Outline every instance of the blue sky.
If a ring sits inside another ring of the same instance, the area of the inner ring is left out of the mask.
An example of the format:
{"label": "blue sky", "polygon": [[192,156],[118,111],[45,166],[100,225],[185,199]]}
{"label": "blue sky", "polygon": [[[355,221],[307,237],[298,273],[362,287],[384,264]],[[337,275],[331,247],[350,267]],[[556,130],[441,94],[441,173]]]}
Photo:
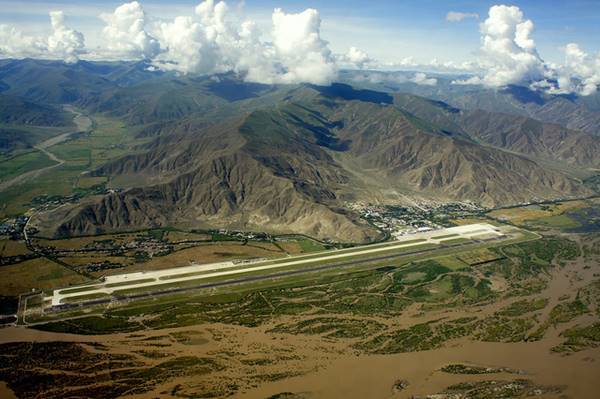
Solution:
{"label": "blue sky", "polygon": [[[309,7],[319,9],[322,20],[322,36],[329,41],[333,52],[344,52],[351,46],[355,46],[384,61],[398,61],[410,55],[419,61],[425,62],[435,58],[442,61],[466,61],[472,59],[481,44],[477,25],[486,17],[489,6],[496,4],[517,5],[535,25],[534,37],[540,55],[547,61],[559,63],[562,59],[561,46],[574,41],[591,54],[600,51],[600,0],[530,0],[505,3],[496,1],[475,1],[471,0],[453,1],[426,0],[414,1],[384,1],[330,0],[326,1],[246,0],[244,9],[246,14],[268,32],[272,10],[278,6],[288,12],[297,12]],[[102,23],[96,16],[101,12],[108,12],[124,2],[110,1],[36,0],[32,1],[0,0],[0,23],[13,24],[28,32],[43,33],[49,29],[47,12],[51,10],[64,10],[70,26],[85,33],[87,44],[95,45]],[[174,1],[140,0],[149,15],[156,18],[169,18],[179,15],[189,15],[198,1],[178,0]],[[470,18],[456,23],[447,22],[445,18],[449,10],[480,14],[479,20]],[[233,6],[239,2],[228,1]]]}

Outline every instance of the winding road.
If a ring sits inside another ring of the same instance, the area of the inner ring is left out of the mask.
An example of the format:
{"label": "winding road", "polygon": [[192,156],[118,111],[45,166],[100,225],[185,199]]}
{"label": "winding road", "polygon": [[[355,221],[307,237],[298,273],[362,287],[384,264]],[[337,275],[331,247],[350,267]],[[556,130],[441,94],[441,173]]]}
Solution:
{"label": "winding road", "polygon": [[9,180],[0,183],[0,192],[5,190],[15,185],[45,173],[64,164],[66,162],[47,149],[53,146],[59,144],[69,139],[74,134],[91,130],[92,126],[92,120],[87,116],[77,111],[72,106],[68,105],[63,108],[75,115],[72,121],[76,124],[77,130],[65,133],[55,136],[36,145],[33,148],[45,154],[50,159],[57,163],[43,168],[30,171],[19,175]]}

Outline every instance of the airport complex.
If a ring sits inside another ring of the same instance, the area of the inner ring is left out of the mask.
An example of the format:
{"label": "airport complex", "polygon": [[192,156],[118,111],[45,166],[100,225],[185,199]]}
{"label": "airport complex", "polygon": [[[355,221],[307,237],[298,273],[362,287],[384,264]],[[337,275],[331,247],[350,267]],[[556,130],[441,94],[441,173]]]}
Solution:
{"label": "airport complex", "polygon": [[327,251],[306,255],[292,256],[280,259],[202,264],[151,271],[107,276],[95,283],[53,290],[52,295],[44,298],[44,309],[55,310],[107,303],[117,300],[128,300],[189,290],[222,286],[323,270],[349,267],[364,264],[375,263],[400,257],[422,254],[427,257],[434,256],[437,251],[453,247],[469,245],[480,245],[489,241],[510,239],[519,234],[521,230],[508,226],[499,227],[484,223],[478,223],[407,235],[398,240],[344,249]]}

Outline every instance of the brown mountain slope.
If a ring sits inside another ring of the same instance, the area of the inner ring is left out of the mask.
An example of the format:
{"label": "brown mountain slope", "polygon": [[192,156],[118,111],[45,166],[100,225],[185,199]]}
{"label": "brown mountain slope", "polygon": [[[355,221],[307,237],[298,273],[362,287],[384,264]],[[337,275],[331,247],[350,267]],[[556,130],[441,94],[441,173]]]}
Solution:
{"label": "brown mountain slope", "polygon": [[446,104],[411,95],[396,95],[395,100],[397,105],[419,117],[427,120],[444,130],[453,134],[466,135],[485,143],[536,158],[562,163],[566,165],[587,168],[592,167],[597,168],[600,164],[600,138],[580,131],[569,129],[557,124],[545,123],[523,116],[478,110],[466,111],[450,107]]}
{"label": "brown mountain slope", "polygon": [[[85,234],[143,227],[172,225],[239,228],[285,232],[300,232],[342,241],[361,242],[375,239],[380,234],[353,216],[335,209],[336,194],[331,188],[348,183],[344,173],[324,150],[299,138],[287,137],[288,131],[276,125],[268,126],[263,132],[269,139],[255,130],[257,124],[263,124],[266,113],[250,114],[240,122],[227,124],[227,128],[169,138],[145,153],[125,157],[98,170],[97,174],[126,174],[133,180],[158,183],[133,187],[72,208],[64,208],[47,216],[42,225],[58,236]],[[51,220],[62,220],[58,225]]]}
{"label": "brown mountain slope", "polygon": [[430,87],[418,86],[412,93],[440,100],[460,109],[467,110],[475,110],[479,109],[495,113],[501,113],[531,117],[544,123],[556,123],[573,130],[582,131],[595,136],[600,136],[600,109],[598,105],[598,94],[585,97],[562,95],[549,95],[520,86],[510,86],[500,90],[485,88],[470,88],[465,91],[455,90],[451,85],[441,89],[435,89]]}
{"label": "brown mountain slope", "polygon": [[600,112],[588,109],[567,99],[558,97],[540,107],[531,107],[530,111],[530,115],[535,118],[544,121],[560,124],[574,130],[579,130],[600,137]]}
{"label": "brown mountain slope", "polygon": [[[207,129],[196,127],[192,119],[183,121],[170,136],[159,137],[141,153],[130,155],[97,170],[95,174],[112,175],[115,181],[129,182],[123,191],[70,208],[64,208],[46,217],[45,230],[64,235],[153,226],[178,225],[200,227],[220,227],[306,233],[320,237],[346,241],[367,241],[378,234],[350,213],[340,210],[344,200],[373,200],[380,190],[389,189],[436,199],[472,200],[488,205],[522,202],[538,198],[551,198],[589,194],[578,181],[557,172],[544,170],[532,160],[491,147],[485,147],[462,137],[450,137],[424,121],[387,103],[387,99],[364,93],[349,93],[346,87],[341,100],[331,88],[323,94],[314,88],[306,88],[302,94],[303,102],[286,102],[277,107],[252,113]],[[58,225],[51,220],[61,220]]]}
{"label": "brown mountain slope", "polygon": [[147,187],[135,188],[119,193],[114,193],[81,207],[70,210],[61,215],[65,222],[58,227],[57,234],[61,236],[76,234],[94,234],[100,231],[175,225],[247,228],[283,232],[303,232],[320,237],[328,237],[346,241],[361,242],[374,238],[376,234],[364,226],[353,223],[349,217],[335,212],[298,190],[291,181],[274,175],[255,160],[243,153],[215,159],[202,165],[190,173],[182,175],[167,183]]}
{"label": "brown mountain slope", "polygon": [[353,141],[348,155],[361,161],[365,169],[375,169],[383,172],[390,184],[400,186],[407,185],[415,191],[449,199],[467,199],[491,205],[521,202],[537,198],[557,197],[586,193],[577,181],[556,172],[546,170],[530,159],[492,148],[482,146],[459,137],[447,137],[443,133],[425,132],[426,126],[421,126],[410,116],[392,107],[365,106],[351,103],[345,112],[353,116],[339,133],[340,138]]}
{"label": "brown mountain slope", "polygon": [[542,123],[536,120],[524,117],[478,111],[468,111],[461,115],[460,123],[465,131],[489,144],[536,157],[560,161],[570,165],[600,167],[600,138],[577,131],[568,129],[556,124]]}

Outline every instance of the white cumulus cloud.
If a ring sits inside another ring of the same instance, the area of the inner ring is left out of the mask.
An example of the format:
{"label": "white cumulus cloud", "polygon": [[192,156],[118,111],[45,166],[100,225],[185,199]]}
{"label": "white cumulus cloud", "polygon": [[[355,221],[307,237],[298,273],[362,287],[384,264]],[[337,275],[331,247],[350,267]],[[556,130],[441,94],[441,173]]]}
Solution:
{"label": "white cumulus cloud", "polygon": [[457,85],[481,85],[483,84],[483,80],[478,76],[472,76],[472,77],[465,79],[452,81],[452,84]]}
{"label": "white cumulus cloud", "polygon": [[320,31],[321,20],[318,11],[311,9],[295,14],[288,14],[279,9],[275,9],[272,15],[272,42],[261,42],[261,33],[253,21],[240,21],[236,15],[230,11],[226,3],[222,1],[216,3],[212,0],[205,0],[196,7],[194,16],[178,16],[171,22],[164,22],[160,24],[156,35],[159,40],[162,51],[154,60],[154,65],[160,69],[177,71],[183,73],[201,73],[206,74],[233,71],[241,74],[249,81],[264,83],[292,83],[305,82],[317,84],[329,84],[337,75],[337,66],[326,41],[321,38]]}
{"label": "white cumulus cloud", "polygon": [[341,55],[337,55],[337,61],[345,67],[362,69],[366,67],[371,65],[375,66],[376,61],[370,57],[367,53],[355,47],[350,47],[347,53]]}
{"label": "white cumulus cloud", "polygon": [[34,57],[56,59],[61,59],[69,63],[78,61],[80,55],[85,52],[84,38],[83,34],[70,28],[66,24],[63,11],[53,11],[49,13],[51,28],[51,32],[46,39],[39,37],[27,35],[15,27],[4,25],[0,25],[0,54],[8,57],[15,58]]}
{"label": "white cumulus cloud", "polygon": [[471,18],[477,19],[479,18],[479,14],[475,13],[467,13],[463,12],[449,11],[446,16],[446,20],[449,22],[460,22],[464,20],[464,19]]}
{"label": "white cumulus cloud", "polygon": [[571,93],[576,93],[584,96],[591,95],[596,93],[600,84],[600,53],[593,56],[585,52],[576,43],[570,43],[565,46],[565,61],[564,65],[558,67],[557,76],[558,88],[554,88],[554,92]]}
{"label": "white cumulus cloud", "polygon": [[349,76],[352,81],[357,82],[365,82],[378,84],[379,83],[394,83],[398,84],[413,83],[418,85],[433,86],[437,85],[438,81],[434,78],[429,78],[426,74],[421,72],[413,73],[406,71],[389,71],[385,72],[381,71],[364,71],[355,73]]}
{"label": "white cumulus cloud", "polygon": [[536,49],[534,40],[530,37],[534,29],[534,23],[530,20],[524,20],[522,11],[516,6],[495,5],[490,8],[488,18],[481,24],[482,44],[481,50],[483,55],[482,65],[486,68],[486,72],[482,79],[482,83],[491,86],[503,86],[541,80],[545,74],[545,66]]}
{"label": "white cumulus cloud", "polygon": [[529,84],[543,80],[551,73],[538,53],[533,39],[531,35],[535,27],[531,20],[525,20],[522,12],[517,6],[495,5],[490,8],[488,17],[480,26],[482,44],[481,51],[481,57],[478,61],[479,67],[483,72],[483,76],[475,76],[468,79],[452,82],[456,84],[481,84],[494,87],[500,87],[512,84]]}
{"label": "white cumulus cloud", "polygon": [[282,68],[277,80],[283,83],[305,82],[317,84],[329,84],[337,75],[337,68],[331,52],[328,47],[328,43],[321,38],[320,33],[321,20],[318,11],[314,9],[309,9],[297,14],[286,14],[280,9],[275,9],[272,16],[273,25],[272,34],[276,57],[276,62],[280,64]]}
{"label": "white cumulus cloud", "polygon": [[60,58],[69,63],[77,62],[79,55],[83,53],[85,47],[83,34],[68,27],[65,22],[64,12],[60,11],[53,11],[49,14],[50,16],[52,29],[52,33],[48,38],[47,52],[51,56]]}
{"label": "white cumulus cloud", "polygon": [[186,74],[191,73],[207,74],[232,71],[246,75],[247,80],[257,81],[268,80],[272,73],[273,68],[267,61],[271,56],[259,39],[260,33],[252,21],[239,21],[235,15],[231,16],[227,5],[222,1],[216,4],[211,0],[206,0],[198,5],[195,10],[195,14],[190,16],[178,16],[171,22],[160,23],[157,33],[163,51],[154,61],[155,66],[164,70],[171,70]]}
{"label": "white cumulus cloud", "polygon": [[[316,9],[307,9],[299,13],[286,13],[280,9],[274,9],[272,16],[271,41],[261,40],[262,34],[254,22],[241,20],[236,9],[231,11],[224,1],[204,0],[190,14],[176,17],[170,21],[149,21],[140,3],[135,1],[122,4],[111,12],[99,15],[105,24],[101,32],[102,44],[97,50],[87,52],[88,57],[95,59],[147,59],[151,61],[153,68],[182,73],[209,74],[234,71],[249,81],[265,83],[295,83],[304,82],[323,85],[330,84],[337,75],[336,59],[330,50],[328,44],[321,36],[321,17]],[[83,34],[66,26],[64,14],[60,11],[50,12],[52,30],[47,39],[27,35],[12,26],[0,25],[0,55],[17,58],[32,57],[62,59],[68,62],[75,62],[86,52]],[[352,49],[350,55],[353,62],[364,64],[369,58],[357,49]]]}
{"label": "white cumulus cloud", "polygon": [[480,29],[482,37],[481,57],[478,61],[480,74],[466,79],[452,82],[461,85],[477,84],[495,87],[501,87],[513,84],[525,85],[535,90],[544,91],[551,94],[575,93],[584,96],[596,93],[600,84],[600,53],[594,56],[587,53],[574,43],[567,44],[564,49],[565,55],[564,65],[557,65],[545,63],[538,53],[532,34],[535,27],[532,21],[524,18],[522,11],[517,6],[495,5],[490,8],[488,18],[481,24]]}
{"label": "white cumulus cloud", "polygon": [[115,9],[113,13],[100,14],[100,17],[106,24],[102,31],[103,47],[110,57],[121,59],[150,59],[157,55],[160,49],[160,44],[154,37],[147,32],[146,27],[147,22],[145,13],[141,5],[136,1],[125,3]]}
{"label": "white cumulus cloud", "polygon": [[[81,57],[96,60],[149,60],[151,70],[173,71],[184,74],[209,74],[234,72],[247,81],[270,84],[307,83],[326,85],[336,79],[339,68],[392,70],[409,71],[396,78],[422,85],[436,85],[438,80],[425,75],[431,72],[474,73],[474,76],[452,83],[459,84],[477,84],[492,87],[502,87],[515,84],[554,94],[573,93],[584,96],[596,93],[600,84],[600,54],[588,54],[575,43],[569,43],[564,47],[565,61],[559,65],[545,63],[538,53],[533,35],[535,25],[517,6],[495,5],[491,7],[485,20],[480,25],[481,47],[475,59],[461,62],[432,60],[425,62],[408,57],[398,62],[380,62],[372,58],[363,50],[352,46],[344,54],[332,54],[328,42],[321,37],[321,18],[318,11],[310,8],[298,13],[287,13],[277,7],[272,14],[270,31],[262,33],[255,22],[243,19],[241,6],[230,9],[225,1],[205,0],[189,9],[189,13],[168,20],[161,16],[148,16],[139,1],[127,2],[99,16],[104,23],[100,33],[100,46],[93,50],[85,48],[83,34],[69,27],[62,11],[50,12],[50,28],[45,36],[27,34],[16,27],[0,24],[0,57],[61,59],[67,62],[75,62]],[[450,11],[446,16],[447,21],[458,22],[468,19],[479,19],[479,15],[471,12]]]}
{"label": "white cumulus cloud", "polygon": [[428,78],[426,74],[421,72],[417,72],[410,80],[412,82],[419,85],[424,85],[433,86],[437,85],[437,79],[433,78]]}
{"label": "white cumulus cloud", "polygon": [[36,57],[40,56],[46,50],[46,43],[40,38],[27,35],[16,28],[15,27],[2,24],[0,27],[0,55],[13,58]]}
{"label": "white cumulus cloud", "polygon": [[472,61],[457,62],[449,61],[441,61],[435,58],[429,61],[423,62],[418,62],[412,57],[407,57],[397,62],[393,62],[383,63],[378,65],[381,69],[390,70],[408,70],[412,71],[416,70],[428,72],[429,71],[433,72],[452,73],[469,73],[481,70],[478,65],[478,64]]}
{"label": "white cumulus cloud", "polygon": [[210,41],[207,37],[204,27],[190,16],[178,16],[171,22],[161,23],[156,36],[160,39],[161,47],[165,50],[159,56],[154,59],[154,65],[159,68],[165,70],[171,70],[183,73],[204,73],[204,74],[217,72],[216,66],[218,61],[216,43]]}

